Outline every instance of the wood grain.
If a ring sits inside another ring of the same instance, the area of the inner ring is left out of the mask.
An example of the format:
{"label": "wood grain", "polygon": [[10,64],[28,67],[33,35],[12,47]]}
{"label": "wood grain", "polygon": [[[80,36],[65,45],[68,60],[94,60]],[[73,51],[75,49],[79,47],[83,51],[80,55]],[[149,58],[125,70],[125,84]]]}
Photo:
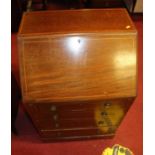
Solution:
{"label": "wood grain", "polygon": [[113,35],[102,35],[96,34],[94,35],[82,35],[51,37],[39,39],[28,39],[24,40],[21,53],[22,65],[23,70],[22,76],[24,77],[23,86],[23,96],[25,101],[51,101],[55,102],[64,101],[70,101],[96,99],[103,99],[110,98],[136,96],[136,66],[137,62],[136,57],[136,38],[135,34]]}

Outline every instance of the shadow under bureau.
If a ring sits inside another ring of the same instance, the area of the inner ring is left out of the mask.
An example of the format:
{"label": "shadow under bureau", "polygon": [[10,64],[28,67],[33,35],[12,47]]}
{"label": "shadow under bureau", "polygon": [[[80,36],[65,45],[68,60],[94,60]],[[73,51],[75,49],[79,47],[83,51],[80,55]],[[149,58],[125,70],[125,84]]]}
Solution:
{"label": "shadow under bureau", "polygon": [[18,40],[20,67],[20,77],[21,81],[23,102],[25,107],[40,135],[43,140],[54,140],[73,139],[99,137],[106,137],[113,136],[136,96],[137,92],[137,32],[133,23],[125,9],[94,9],[90,10],[70,10],[52,11],[32,12],[24,13],[18,35]]}

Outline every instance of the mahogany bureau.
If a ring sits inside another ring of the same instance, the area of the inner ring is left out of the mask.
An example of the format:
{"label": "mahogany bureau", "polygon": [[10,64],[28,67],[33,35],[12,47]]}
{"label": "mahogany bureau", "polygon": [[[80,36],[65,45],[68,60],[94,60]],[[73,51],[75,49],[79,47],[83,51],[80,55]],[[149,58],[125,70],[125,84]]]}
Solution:
{"label": "mahogany bureau", "polygon": [[61,140],[100,137],[106,137],[113,136],[136,96],[137,92],[137,32],[133,23],[125,9],[90,9],[86,10],[70,10],[52,11],[32,12],[24,13],[18,35],[18,41],[20,65],[20,75],[21,81],[23,102],[27,111],[40,135],[43,140]]}

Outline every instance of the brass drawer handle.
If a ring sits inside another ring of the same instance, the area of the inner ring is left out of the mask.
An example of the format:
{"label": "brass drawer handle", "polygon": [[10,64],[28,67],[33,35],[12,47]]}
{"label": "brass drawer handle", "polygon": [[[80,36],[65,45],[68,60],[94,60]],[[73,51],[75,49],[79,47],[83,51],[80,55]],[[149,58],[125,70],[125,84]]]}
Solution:
{"label": "brass drawer handle", "polygon": [[56,106],[52,105],[50,109],[50,110],[54,112],[55,111],[57,110]]}
{"label": "brass drawer handle", "polygon": [[56,121],[58,120],[58,115],[56,113],[53,117],[53,120]]}
{"label": "brass drawer handle", "polygon": [[106,102],[105,104],[104,102],[104,106],[107,108],[108,108],[112,105],[111,104],[110,102]]}

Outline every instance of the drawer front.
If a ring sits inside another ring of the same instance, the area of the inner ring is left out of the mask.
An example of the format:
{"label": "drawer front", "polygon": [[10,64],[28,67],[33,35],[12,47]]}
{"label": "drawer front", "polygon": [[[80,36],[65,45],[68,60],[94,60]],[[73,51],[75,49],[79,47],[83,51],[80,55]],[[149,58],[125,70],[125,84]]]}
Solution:
{"label": "drawer front", "polygon": [[[38,120],[36,122],[38,128],[42,130],[50,130],[65,129],[75,129],[88,128],[92,128],[97,126],[96,121],[94,119],[88,118],[84,118],[82,119],[61,119],[57,121],[53,121],[52,119],[48,119]],[[100,124],[100,126],[105,127],[107,127],[107,124],[103,123],[105,124]]]}
{"label": "drawer front", "polygon": [[132,99],[128,98],[130,99],[122,99],[110,100],[102,101],[88,102],[70,103],[71,104],[63,103],[59,104],[49,103],[42,103],[32,104],[28,104],[28,108],[36,119],[51,117],[55,115],[57,115],[64,118],[70,118],[71,116],[76,118],[85,117],[90,117],[94,115],[94,111],[98,108],[102,110],[104,109],[108,112],[114,111],[121,108],[124,112],[125,111],[128,109],[129,105],[132,101]]}
{"label": "drawer front", "polygon": [[86,129],[76,130],[78,129],[72,130],[64,130],[50,131],[52,130],[45,131],[41,131],[40,134],[42,138],[47,139],[45,138],[50,139],[76,139],[85,138],[98,137],[102,137],[104,134],[104,136],[107,135],[112,135],[115,133],[111,131],[106,130],[108,131],[107,132],[103,132],[101,131],[97,128],[89,128],[91,129]]}
{"label": "drawer front", "polygon": [[65,118],[67,119],[71,117],[72,116],[74,118],[86,117],[90,117],[93,116],[93,111],[96,105],[96,103],[86,104],[86,105],[81,103],[71,104],[67,104],[63,105],[65,104],[57,105],[48,103],[46,104],[41,103],[39,104],[34,106],[33,109],[34,107],[36,111],[35,112],[35,117],[40,119],[41,118],[56,117],[54,116],[61,118]]}
{"label": "drawer front", "polygon": [[67,104],[61,104],[55,105],[57,104],[47,103],[45,104],[41,103],[29,105],[29,112],[31,113],[33,121],[39,130],[45,130],[66,129],[72,129],[98,127],[101,131],[105,132],[111,130],[111,131],[115,130],[111,127],[114,126],[118,126],[127,111],[132,100],[130,99],[118,99],[116,100],[112,100],[93,102],[87,103],[81,102],[83,103]]}

